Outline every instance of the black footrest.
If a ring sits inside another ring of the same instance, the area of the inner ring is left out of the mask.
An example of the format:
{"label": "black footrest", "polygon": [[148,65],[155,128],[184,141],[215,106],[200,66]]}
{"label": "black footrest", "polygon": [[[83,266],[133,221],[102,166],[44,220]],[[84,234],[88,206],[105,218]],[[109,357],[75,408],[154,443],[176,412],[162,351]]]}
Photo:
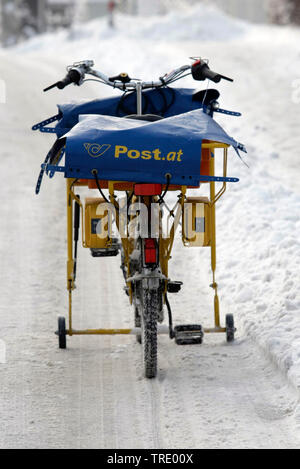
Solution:
{"label": "black footrest", "polygon": [[202,326],[200,325],[191,324],[189,325],[183,325],[175,326],[174,331],[176,345],[180,345],[201,344],[203,339],[203,333]]}
{"label": "black footrest", "polygon": [[168,293],[176,293],[180,291],[181,287],[183,284],[183,282],[179,281],[169,281],[167,285],[167,289]]}
{"label": "black footrest", "polygon": [[117,256],[119,252],[119,249],[108,249],[104,250],[100,249],[91,249],[91,253],[92,257],[110,257]]}

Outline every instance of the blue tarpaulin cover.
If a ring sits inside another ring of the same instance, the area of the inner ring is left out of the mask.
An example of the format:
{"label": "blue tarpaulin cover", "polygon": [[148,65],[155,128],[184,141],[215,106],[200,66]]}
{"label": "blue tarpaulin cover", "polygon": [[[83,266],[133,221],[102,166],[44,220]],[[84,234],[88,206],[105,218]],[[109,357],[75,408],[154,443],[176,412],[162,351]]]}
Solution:
{"label": "blue tarpaulin cover", "polygon": [[[79,122],[79,115],[88,114],[102,115],[120,117],[127,115],[136,113],[137,106],[135,93],[132,94],[128,94],[122,97],[119,96],[102,99],[98,99],[81,103],[70,103],[58,105],[59,110],[62,116],[55,129],[59,138]],[[160,115],[164,117],[169,117],[177,115],[193,110],[201,108],[201,102],[191,99],[196,90],[181,88],[163,88],[147,90],[143,92],[143,114],[148,113]]]}
{"label": "blue tarpaulin cover", "polygon": [[66,137],[65,176],[89,179],[93,179],[92,170],[97,169],[99,179],[124,181],[164,183],[166,179],[166,174],[170,174],[172,184],[198,186],[200,181],[201,147],[203,139],[226,143],[238,150],[239,144],[233,139],[208,115],[204,113],[202,109],[198,109],[154,122],[150,122],[103,115],[79,115],[79,122],[68,132],[63,136]]}

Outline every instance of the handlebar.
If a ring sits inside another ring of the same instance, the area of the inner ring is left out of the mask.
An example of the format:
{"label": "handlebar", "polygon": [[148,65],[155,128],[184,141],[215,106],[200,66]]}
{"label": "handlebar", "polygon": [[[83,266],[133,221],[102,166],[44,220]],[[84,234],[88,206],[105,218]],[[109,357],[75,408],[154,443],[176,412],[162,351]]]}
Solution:
{"label": "handlebar", "polygon": [[45,92],[57,87],[59,89],[63,89],[72,83],[79,86],[85,81],[85,74],[92,75],[98,81],[114,88],[117,88],[123,91],[142,89],[157,88],[168,85],[186,76],[191,74],[194,79],[200,81],[207,79],[217,83],[222,79],[233,82],[232,79],[212,71],[205,60],[200,59],[195,61],[192,65],[184,65],[161,77],[156,81],[145,82],[138,79],[132,79],[125,73],[119,73],[121,74],[109,78],[101,72],[93,69],[94,63],[93,61],[85,61],[73,64],[74,65],[68,67],[68,72],[65,78],[44,89]]}

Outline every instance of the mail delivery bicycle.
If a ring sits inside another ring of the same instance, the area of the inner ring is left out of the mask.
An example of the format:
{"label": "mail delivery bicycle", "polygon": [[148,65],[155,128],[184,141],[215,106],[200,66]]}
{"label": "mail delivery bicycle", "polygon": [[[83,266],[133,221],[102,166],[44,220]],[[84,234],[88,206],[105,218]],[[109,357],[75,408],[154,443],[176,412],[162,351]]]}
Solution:
{"label": "mail delivery bicycle", "polygon": [[[78,62],[67,68],[67,76],[44,90],[48,91],[55,87],[62,89],[71,84],[80,86],[90,79],[122,91],[122,95],[78,104],[60,105],[58,114],[35,125],[32,129],[56,134],[57,138],[41,167],[36,189],[38,194],[45,173],[51,178],[58,172],[63,173],[66,180],[67,232],[67,287],[69,299],[68,324],[63,316],[58,318],[58,330],[59,348],[66,348],[66,336],[97,334],[134,334],[142,347],[143,374],[148,378],[156,377],[158,362],[158,333],[167,333],[178,345],[202,343],[204,333],[225,333],[228,342],[234,341],[235,327],[232,313],[225,316],[225,326],[221,326],[216,269],[216,233],[215,212],[216,204],[224,193],[228,182],[237,182],[238,178],[227,176],[228,147],[232,146],[237,152],[245,150],[244,146],[231,138],[213,118],[215,112],[237,116],[241,114],[220,109],[218,102],[219,91],[207,88],[198,92],[191,89],[170,86],[187,75],[198,81],[208,80],[218,83],[221,79],[232,81],[230,78],[212,71],[205,59],[193,58],[191,65],[184,65],[152,82],[134,79],[123,73],[110,77],[95,69],[93,61]],[[133,308],[134,327],[130,329],[96,329],[79,330],[73,327],[72,298],[76,280],[78,243],[81,233],[82,246],[90,250],[92,256],[100,262],[102,258],[119,255],[125,284],[124,290]],[[169,295],[179,293],[183,282],[169,278],[168,264],[171,256],[175,236],[180,230],[183,246],[191,248],[207,247],[211,250],[212,288],[214,292],[214,327],[204,328],[199,324],[185,324],[173,326],[173,321]],[[222,175],[215,175],[215,159],[219,152],[223,162]],[[208,195],[191,197],[192,189],[208,188]],[[166,194],[175,194],[176,202],[171,206],[166,201]],[[92,196],[82,199],[81,188],[90,189]],[[163,326],[165,309],[168,324]]]}

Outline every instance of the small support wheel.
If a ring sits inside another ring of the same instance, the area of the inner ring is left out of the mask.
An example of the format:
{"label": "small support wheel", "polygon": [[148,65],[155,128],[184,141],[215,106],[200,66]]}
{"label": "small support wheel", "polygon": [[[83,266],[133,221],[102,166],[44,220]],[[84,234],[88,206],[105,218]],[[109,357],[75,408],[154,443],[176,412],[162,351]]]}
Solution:
{"label": "small support wheel", "polygon": [[228,314],[227,313],[225,322],[226,324],[226,338],[227,342],[233,342],[235,337],[234,337],[236,329],[234,326],[234,318],[232,314]]}
{"label": "small support wheel", "polygon": [[63,317],[59,317],[58,320],[58,332],[57,332],[59,343],[59,348],[62,349],[66,349],[66,329],[65,318]]}

